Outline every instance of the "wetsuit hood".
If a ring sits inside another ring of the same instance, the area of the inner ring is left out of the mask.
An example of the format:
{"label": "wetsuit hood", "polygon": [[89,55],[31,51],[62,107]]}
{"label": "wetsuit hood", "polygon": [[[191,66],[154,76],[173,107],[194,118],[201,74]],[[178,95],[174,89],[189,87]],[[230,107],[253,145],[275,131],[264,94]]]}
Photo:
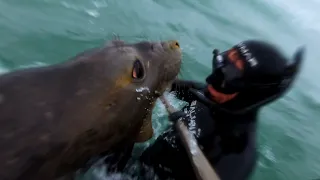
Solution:
{"label": "wetsuit hood", "polygon": [[[217,111],[218,110],[233,114],[240,114],[255,110],[275,100],[284,95],[291,87],[300,71],[304,53],[304,47],[298,48],[293,57],[293,62],[290,63],[278,50],[275,46],[266,43],[261,41],[245,41],[235,46],[230,50],[237,51],[240,57],[244,63],[240,72],[232,72],[231,68],[219,70],[223,65],[219,65],[218,61],[222,62],[221,59],[226,59],[229,57],[225,55],[228,51],[221,53],[220,58],[217,50],[214,51],[213,66],[213,72],[208,76],[206,80],[210,87],[218,89],[222,92],[225,90],[227,94],[233,93],[232,90],[238,94],[231,100],[222,104],[213,100],[209,97],[213,95],[207,90],[205,93],[190,89],[200,100],[213,108]],[[226,73],[222,75],[224,83],[224,89],[217,86],[222,82],[218,78],[217,72],[222,72]],[[227,77],[235,77],[233,79]]]}

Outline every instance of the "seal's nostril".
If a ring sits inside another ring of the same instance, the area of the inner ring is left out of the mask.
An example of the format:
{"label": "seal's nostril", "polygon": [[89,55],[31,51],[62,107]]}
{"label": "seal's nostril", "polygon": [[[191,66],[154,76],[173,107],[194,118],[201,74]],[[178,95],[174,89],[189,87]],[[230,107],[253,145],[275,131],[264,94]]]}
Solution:
{"label": "seal's nostril", "polygon": [[178,41],[171,41],[170,44],[171,49],[180,49],[180,43],[179,45]]}

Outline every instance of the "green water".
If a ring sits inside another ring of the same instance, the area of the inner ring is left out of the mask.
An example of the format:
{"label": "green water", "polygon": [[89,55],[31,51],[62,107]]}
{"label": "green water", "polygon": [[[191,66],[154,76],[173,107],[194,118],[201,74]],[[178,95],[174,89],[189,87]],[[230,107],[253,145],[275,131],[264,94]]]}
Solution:
{"label": "green water", "polygon": [[[242,40],[256,38],[268,40],[282,47],[286,54],[290,56],[298,46],[303,44],[307,46],[307,60],[304,66],[300,77],[292,90],[282,99],[264,108],[261,114],[259,124],[259,148],[260,156],[258,166],[251,179],[258,180],[310,180],[320,177],[320,124],[318,120],[320,115],[319,74],[320,25],[318,11],[320,7],[320,0],[284,0],[280,1],[274,0],[198,0],[80,0],[75,1],[51,0],[0,0],[0,72],[5,72],[17,68],[50,64],[63,61],[81,51],[85,49],[100,45],[109,40],[116,34],[124,40],[131,41],[143,40],[178,39],[182,47],[184,55],[182,77],[190,79],[202,80],[210,72],[211,54],[213,47],[225,49]],[[153,117],[157,135],[161,132],[165,119],[166,113],[161,105],[157,104]]]}

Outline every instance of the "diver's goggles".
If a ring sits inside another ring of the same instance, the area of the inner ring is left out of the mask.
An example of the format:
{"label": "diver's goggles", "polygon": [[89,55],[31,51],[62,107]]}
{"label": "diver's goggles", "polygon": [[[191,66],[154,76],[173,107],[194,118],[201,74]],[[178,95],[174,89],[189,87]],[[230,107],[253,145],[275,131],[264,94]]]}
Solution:
{"label": "diver's goggles", "polygon": [[244,71],[244,61],[242,61],[239,55],[235,49],[221,53],[216,49],[213,51],[212,70],[213,70],[211,75],[207,78],[207,83],[211,84],[216,90],[223,93],[230,94],[237,92],[244,88],[243,69]]}

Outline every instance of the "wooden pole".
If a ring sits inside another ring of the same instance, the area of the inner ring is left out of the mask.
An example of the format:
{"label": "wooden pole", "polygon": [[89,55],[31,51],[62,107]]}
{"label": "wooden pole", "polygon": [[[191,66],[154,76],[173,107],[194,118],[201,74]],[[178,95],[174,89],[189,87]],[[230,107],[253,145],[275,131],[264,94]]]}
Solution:
{"label": "wooden pole", "polygon": [[[186,149],[190,160],[191,160],[192,165],[198,179],[199,180],[220,180],[220,179],[205,156],[199,147],[197,141],[193,135],[188,129],[184,123],[179,119],[176,123],[176,127],[182,140],[182,143]],[[177,111],[174,107],[170,105],[168,101],[162,96],[160,99],[170,114],[175,112]]]}

